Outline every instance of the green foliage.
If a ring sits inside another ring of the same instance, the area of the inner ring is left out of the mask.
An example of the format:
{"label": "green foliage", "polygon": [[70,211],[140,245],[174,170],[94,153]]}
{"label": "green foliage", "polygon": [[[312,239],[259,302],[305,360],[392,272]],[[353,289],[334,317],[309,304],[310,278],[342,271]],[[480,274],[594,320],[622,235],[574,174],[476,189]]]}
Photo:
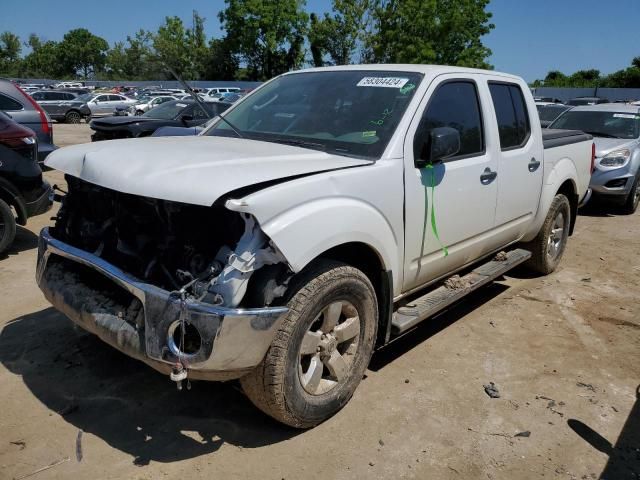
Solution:
{"label": "green foliage", "polygon": [[324,18],[320,19],[313,13],[311,17],[308,38],[313,59],[314,66],[322,66],[326,63],[323,58],[325,54],[329,55],[332,64],[337,65],[350,64],[356,48],[364,33],[364,21],[368,14],[371,4],[371,0],[333,0],[332,15],[325,13]]}
{"label": "green foliage", "polygon": [[203,78],[223,80],[235,80],[238,76],[239,61],[237,57],[233,52],[227,40],[225,39],[212,39],[209,43],[209,50],[205,60]]}
{"label": "green foliage", "polygon": [[489,0],[373,0],[371,11],[371,25],[365,39],[366,56],[371,62],[445,64],[481,68],[491,68],[486,60],[492,52],[482,44],[481,38],[496,27],[489,22],[492,15],[486,10]]}
{"label": "green foliage", "polygon": [[225,39],[232,50],[238,54],[246,66],[250,78],[256,80],[265,80],[284,72],[301,66],[303,59],[303,47],[309,18],[303,9],[304,0],[225,0],[226,8],[219,13],[220,22],[227,33]]}
{"label": "green foliage", "polygon": [[106,60],[107,52],[109,48],[107,41],[100,37],[94,35],[86,29],[80,28],[69,31],[63,38],[58,47],[58,54],[57,56],[61,71],[67,75],[74,76],[78,74],[86,79],[91,77],[104,69]]}
{"label": "green foliage", "polygon": [[544,80],[535,80],[532,84],[533,87],[563,87],[572,88],[588,87],[592,88],[597,87],[622,88],[640,88],[640,57],[635,57],[631,62],[631,66],[608,75],[602,76],[600,71],[596,69],[580,70],[568,76],[557,70],[548,72]]}
{"label": "green foliage", "polygon": [[11,32],[6,31],[0,34],[0,71],[13,72],[17,71],[18,65],[20,58],[20,54],[22,47],[19,37]]}

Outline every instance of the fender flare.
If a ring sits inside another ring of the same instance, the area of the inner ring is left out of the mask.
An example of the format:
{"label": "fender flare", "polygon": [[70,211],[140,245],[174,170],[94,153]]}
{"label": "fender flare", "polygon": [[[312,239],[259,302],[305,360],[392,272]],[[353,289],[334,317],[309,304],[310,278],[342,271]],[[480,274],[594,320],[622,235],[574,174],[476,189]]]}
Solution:
{"label": "fender flare", "polygon": [[[571,159],[564,157],[556,162],[549,173],[545,175],[545,179],[540,199],[537,213],[529,229],[521,241],[527,242],[535,238],[544,222],[554,198],[564,183],[570,181],[577,197],[579,197],[576,180],[578,177],[574,163]],[[575,211],[572,220],[572,227],[575,222]]]}
{"label": "fender flare", "polygon": [[0,176],[0,199],[4,200],[7,203],[15,208],[17,215],[16,223],[23,226],[26,225],[28,215],[27,212],[26,206],[18,189],[10,182]]}

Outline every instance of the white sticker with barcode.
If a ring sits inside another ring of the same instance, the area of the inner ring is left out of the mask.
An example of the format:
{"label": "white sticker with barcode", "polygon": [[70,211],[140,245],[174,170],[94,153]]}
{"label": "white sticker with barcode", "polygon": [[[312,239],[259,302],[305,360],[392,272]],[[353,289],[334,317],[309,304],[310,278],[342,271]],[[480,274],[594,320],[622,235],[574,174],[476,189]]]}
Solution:
{"label": "white sticker with barcode", "polygon": [[636,117],[636,115],[632,114],[626,114],[618,113],[613,115],[614,118],[618,118],[635,119]]}
{"label": "white sticker with barcode", "polygon": [[357,84],[358,87],[376,87],[393,88],[400,89],[410,80],[406,78],[392,77],[363,77]]}

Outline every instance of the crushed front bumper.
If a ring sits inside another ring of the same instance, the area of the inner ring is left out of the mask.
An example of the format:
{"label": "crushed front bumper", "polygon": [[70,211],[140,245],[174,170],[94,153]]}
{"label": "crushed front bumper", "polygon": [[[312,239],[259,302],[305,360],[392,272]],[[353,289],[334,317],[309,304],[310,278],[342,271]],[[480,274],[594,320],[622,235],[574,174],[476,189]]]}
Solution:
{"label": "crushed front bumper", "polygon": [[186,301],[186,322],[197,330],[200,340],[199,349],[189,354],[178,352],[170,334],[181,317],[181,303],[178,297],[167,291],[137,279],[99,257],[53,238],[46,227],[40,234],[36,278],[38,285],[52,304],[77,324],[127,355],[145,362],[160,372],[168,374],[179,359],[188,365],[190,379],[225,380],[241,377],[261,362],[287,309],[283,307],[275,307],[252,309],[231,309],[191,300]]}

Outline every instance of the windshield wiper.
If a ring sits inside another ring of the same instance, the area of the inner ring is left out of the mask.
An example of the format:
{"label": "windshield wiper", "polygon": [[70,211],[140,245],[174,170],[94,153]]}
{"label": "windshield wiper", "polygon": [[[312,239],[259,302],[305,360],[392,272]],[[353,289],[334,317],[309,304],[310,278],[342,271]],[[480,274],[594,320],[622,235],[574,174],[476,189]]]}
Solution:
{"label": "windshield wiper", "polygon": [[276,143],[280,143],[299,147],[326,151],[326,145],[319,143],[302,140],[286,138],[281,138],[277,137],[275,138],[266,138],[261,140],[267,141],[271,141]]}
{"label": "windshield wiper", "polygon": [[227,124],[239,138],[244,138],[244,136],[240,133],[239,129],[235,127],[232,123],[223,116],[219,114],[219,115],[216,116],[219,118]]}
{"label": "windshield wiper", "polygon": [[591,131],[586,131],[584,132],[593,136],[607,138],[614,138],[619,139],[620,137],[613,135],[601,132]]}

